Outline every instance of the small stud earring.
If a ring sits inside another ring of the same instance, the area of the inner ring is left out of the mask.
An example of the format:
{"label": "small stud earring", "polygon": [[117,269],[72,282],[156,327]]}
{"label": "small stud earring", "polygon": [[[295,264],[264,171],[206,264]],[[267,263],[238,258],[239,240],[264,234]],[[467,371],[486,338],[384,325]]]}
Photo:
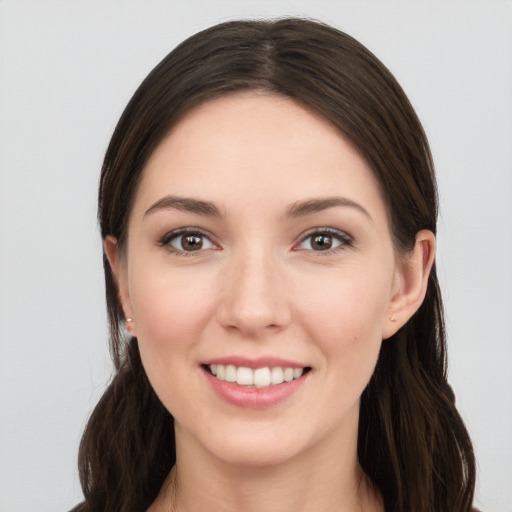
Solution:
{"label": "small stud earring", "polygon": [[129,317],[127,317],[126,320],[127,323],[133,322],[133,318]]}
{"label": "small stud earring", "polygon": [[394,317],[390,317],[389,319],[391,322],[395,322],[397,319]]}

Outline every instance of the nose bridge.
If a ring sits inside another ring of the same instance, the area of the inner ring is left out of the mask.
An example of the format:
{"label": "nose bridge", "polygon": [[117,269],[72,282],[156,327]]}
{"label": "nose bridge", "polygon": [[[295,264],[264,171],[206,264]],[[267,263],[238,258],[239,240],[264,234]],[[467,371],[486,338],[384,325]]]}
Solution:
{"label": "nose bridge", "polygon": [[241,248],[235,252],[227,265],[225,273],[224,293],[219,307],[221,324],[229,328],[235,328],[251,336],[258,336],[270,328],[276,329],[285,325],[289,318],[289,310],[285,291],[282,285],[282,264],[270,248],[261,246],[253,247]]}

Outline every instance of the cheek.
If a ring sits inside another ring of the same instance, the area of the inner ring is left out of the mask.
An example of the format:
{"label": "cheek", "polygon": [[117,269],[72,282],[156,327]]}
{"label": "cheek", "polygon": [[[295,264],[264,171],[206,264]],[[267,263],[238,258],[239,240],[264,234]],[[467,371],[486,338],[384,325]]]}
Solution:
{"label": "cheek", "polygon": [[[153,388],[163,404],[177,418],[190,413],[191,406],[185,382],[190,382],[190,368],[197,368],[198,352],[205,328],[212,311],[214,302],[213,287],[207,285],[208,279],[192,279],[183,272],[171,272],[167,269],[154,266],[151,272],[145,270],[140,275],[134,272],[131,279],[130,296],[136,322],[136,331],[142,363]],[[186,414],[182,409],[186,403]],[[200,415],[200,411],[195,411],[195,415]]]}
{"label": "cheek", "polygon": [[213,308],[214,300],[212,287],[208,285],[208,280],[202,279],[197,275],[193,278],[185,272],[178,272],[155,266],[151,272],[145,271],[139,276],[135,271],[131,279],[130,296],[136,322],[136,334],[139,340],[140,350],[148,362],[153,361],[155,366],[161,366],[170,362],[170,356],[174,356],[181,352],[193,358],[195,354],[190,350],[198,341]]}
{"label": "cheek", "polygon": [[337,378],[343,375],[344,382],[353,381],[355,388],[366,385],[373,372],[381,346],[383,324],[387,312],[390,280],[378,272],[357,274],[354,270],[349,277],[330,280],[330,285],[302,302],[297,313],[302,318],[310,339],[315,340],[317,347],[326,359],[328,364],[336,367]]}
{"label": "cheek", "polygon": [[389,303],[391,276],[378,272],[368,273],[349,270],[343,273],[346,275],[334,275],[325,280],[324,286],[320,286],[318,281],[307,288],[311,291],[307,294],[300,294],[300,314],[310,316],[312,325],[317,325],[319,329],[331,334],[335,338],[342,334],[345,339],[350,334],[355,338],[364,337],[364,333],[372,332],[380,335],[382,331],[382,325]]}

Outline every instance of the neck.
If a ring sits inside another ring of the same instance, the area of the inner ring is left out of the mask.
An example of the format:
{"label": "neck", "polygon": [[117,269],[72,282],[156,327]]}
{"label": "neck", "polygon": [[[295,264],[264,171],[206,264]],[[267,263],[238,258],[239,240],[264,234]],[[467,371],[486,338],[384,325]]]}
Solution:
{"label": "neck", "polygon": [[[194,512],[208,510],[216,512],[258,512],[262,510],[269,512],[292,510],[296,512],[381,512],[383,508],[379,494],[373,488],[357,462],[356,443],[331,439],[322,446],[316,446],[307,453],[303,453],[291,460],[270,465],[234,465],[213,457],[196,443],[190,443],[177,428],[177,464],[174,485],[165,485],[152,511]],[[171,502],[175,502],[174,511]]]}

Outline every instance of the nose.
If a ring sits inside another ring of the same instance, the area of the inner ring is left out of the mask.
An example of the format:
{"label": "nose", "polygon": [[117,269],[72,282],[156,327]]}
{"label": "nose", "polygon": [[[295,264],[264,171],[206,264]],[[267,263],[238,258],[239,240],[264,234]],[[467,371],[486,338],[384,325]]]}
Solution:
{"label": "nose", "polygon": [[280,331],[290,322],[291,314],[287,291],[280,263],[270,255],[266,255],[262,250],[258,253],[248,251],[229,261],[223,277],[222,295],[218,307],[217,318],[223,327],[232,331],[238,331],[246,337],[255,338],[263,338],[271,332]]}

